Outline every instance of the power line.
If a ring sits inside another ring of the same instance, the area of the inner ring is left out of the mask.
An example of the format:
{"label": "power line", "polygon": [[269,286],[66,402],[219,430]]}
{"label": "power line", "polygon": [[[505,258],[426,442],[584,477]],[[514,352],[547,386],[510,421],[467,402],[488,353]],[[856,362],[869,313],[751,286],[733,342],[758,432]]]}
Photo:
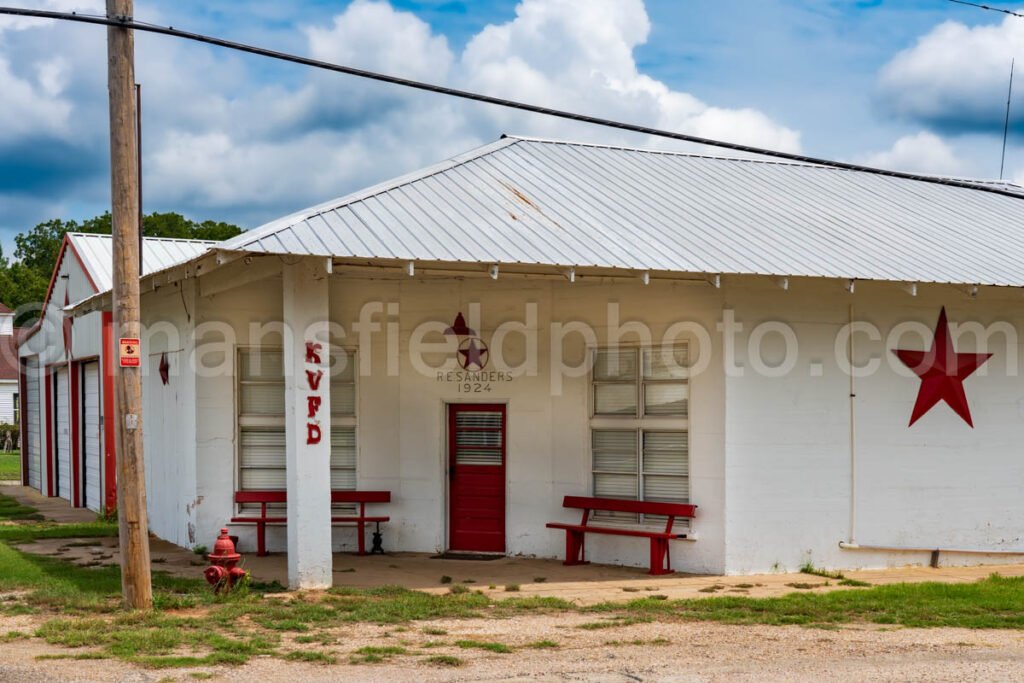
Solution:
{"label": "power line", "polygon": [[949,186],[967,188],[1021,199],[1021,194],[999,186],[876,168],[863,165],[814,157],[701,137],[535,105],[418,81],[333,63],[197,33],[179,30],[172,27],[139,22],[128,16],[113,17],[76,13],[8,7],[0,7],[0,15],[7,15],[67,21],[111,27],[127,28],[137,31],[170,36],[301,65],[434,93],[585,123],[663,138],[832,168],[864,172]]}
{"label": "power line", "polygon": [[975,3],[964,0],[947,0],[950,2],[957,4],[969,6],[985,10],[997,12],[1013,16],[1020,18],[1024,18],[1024,14],[1019,13],[1009,10],[1003,8],[995,7],[983,4]]}

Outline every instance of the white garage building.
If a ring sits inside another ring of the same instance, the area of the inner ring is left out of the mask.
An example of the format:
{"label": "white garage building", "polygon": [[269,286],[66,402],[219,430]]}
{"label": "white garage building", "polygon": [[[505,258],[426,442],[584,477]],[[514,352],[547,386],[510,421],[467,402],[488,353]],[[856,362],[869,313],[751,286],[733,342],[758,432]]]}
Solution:
{"label": "white garage building", "polygon": [[[23,482],[47,494],[99,512],[112,510],[117,503],[113,445],[112,336],[111,313],[99,311],[74,318],[69,307],[112,287],[112,243],[110,235],[68,233],[61,244],[58,259],[38,322],[19,337],[19,345]],[[143,272],[158,271],[206,252],[212,242],[153,238],[145,238],[143,248]]]}
{"label": "white garage building", "polygon": [[[1005,562],[1008,554],[1024,552],[1024,401],[1019,334],[1024,318],[1024,200],[1017,186],[924,179],[803,164],[719,158],[509,137],[422,171],[283,218],[143,278],[145,444],[150,522],[153,532],[180,545],[211,544],[218,529],[240,513],[235,494],[246,490],[287,490],[287,523],[269,527],[269,549],[288,552],[293,586],[330,584],[330,551],[355,548],[353,529],[331,525],[330,490],[390,490],[384,546],[391,551],[465,551],[561,557],[565,536],[544,524],[579,519],[561,502],[566,494],[694,503],[700,508],[671,550],[674,568],[695,572],[739,574],[813,565],[844,568],[930,562],[938,549],[944,563]],[[644,539],[589,534],[586,553],[592,561],[642,566],[649,560]],[[74,332],[95,340],[110,297],[102,292],[75,306]],[[31,342],[21,352],[41,386],[28,395],[60,400],[60,384]],[[661,522],[621,514],[602,522],[641,530]],[[31,481],[58,494],[64,477],[58,468]],[[256,548],[253,527],[236,523],[243,552]],[[330,381],[316,379],[330,365]]]}

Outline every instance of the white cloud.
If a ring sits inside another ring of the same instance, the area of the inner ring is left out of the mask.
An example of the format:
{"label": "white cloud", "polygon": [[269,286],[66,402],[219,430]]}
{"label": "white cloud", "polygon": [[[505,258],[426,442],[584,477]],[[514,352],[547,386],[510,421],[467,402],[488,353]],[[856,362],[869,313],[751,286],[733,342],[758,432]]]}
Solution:
{"label": "white cloud", "polygon": [[60,97],[63,89],[59,76],[55,72],[61,71],[57,62],[50,62],[40,67],[39,76],[35,81],[20,78],[12,72],[9,62],[0,56],[0,93],[4,93],[0,108],[0,143],[13,141],[31,134],[64,136],[68,131],[68,123],[72,108],[71,103]]}
{"label": "white cloud", "polygon": [[915,134],[903,136],[897,140],[889,150],[875,153],[864,158],[862,164],[884,169],[926,174],[962,176],[967,175],[964,161],[958,157],[952,147],[941,138],[931,132],[923,131]]}
{"label": "white cloud", "polygon": [[[951,21],[945,22],[920,38],[914,46],[897,54],[880,72],[878,84],[879,102],[884,109],[898,116],[939,126],[959,132],[978,131],[1001,133],[1011,61],[1015,58],[1018,76],[1024,76],[1024,20],[1008,16],[1001,24],[970,27]],[[1015,119],[1024,120],[1024,108],[1018,104]],[[1022,78],[1017,85],[1024,85]]]}
{"label": "white cloud", "polygon": [[[251,225],[443,159],[496,138],[502,132],[666,146],[666,140],[652,139],[325,73],[277,66],[167,38],[140,36],[137,45],[138,74],[144,86],[144,168],[147,207],[232,216]],[[648,38],[650,25],[642,0],[521,0],[512,19],[483,29],[458,53],[414,13],[398,11],[385,2],[356,0],[327,24],[303,28],[309,54],[325,60],[655,127],[791,151],[800,150],[800,134],[754,109],[715,107],[642,73],[633,54]],[[105,65],[100,32],[31,25],[52,42],[49,50],[22,48],[23,63],[34,64],[35,83],[23,72],[15,78],[30,85],[21,119],[50,131],[63,124],[102,153],[106,145]],[[74,96],[73,110],[56,110],[60,116],[31,113],[36,100],[53,105]],[[282,80],[260,85],[267,75],[253,73],[254,64]],[[9,52],[0,43],[0,59]]]}

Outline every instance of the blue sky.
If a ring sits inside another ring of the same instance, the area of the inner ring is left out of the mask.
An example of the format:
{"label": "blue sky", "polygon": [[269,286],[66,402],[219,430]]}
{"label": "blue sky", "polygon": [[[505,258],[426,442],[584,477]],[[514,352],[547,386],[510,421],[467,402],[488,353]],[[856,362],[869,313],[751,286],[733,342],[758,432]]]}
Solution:
{"label": "blue sky", "polygon": [[[136,15],[146,20],[453,86],[711,137],[918,172],[984,177],[997,176],[1006,83],[1011,57],[1024,67],[1024,20],[935,0],[866,1],[808,0],[414,0],[371,1],[265,0],[137,2]],[[509,133],[663,147],[666,142],[449,100],[154,36],[138,37],[138,71],[144,94],[144,180],[146,209],[233,221],[247,227],[438,161]],[[103,211],[109,202],[104,31],[97,28],[0,18],[0,241],[9,255],[14,234],[48,218],[84,218]],[[1016,102],[1006,176],[1024,180],[1024,93]],[[100,0],[22,0],[31,6],[100,11]]]}

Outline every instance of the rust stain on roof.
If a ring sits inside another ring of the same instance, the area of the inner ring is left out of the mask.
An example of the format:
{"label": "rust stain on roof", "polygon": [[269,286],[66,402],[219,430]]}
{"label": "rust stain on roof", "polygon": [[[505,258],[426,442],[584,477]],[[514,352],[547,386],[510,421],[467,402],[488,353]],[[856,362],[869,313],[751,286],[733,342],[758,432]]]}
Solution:
{"label": "rust stain on roof", "polygon": [[[563,227],[558,222],[547,215],[538,204],[537,204],[521,191],[511,184],[505,181],[498,181],[502,186],[511,193],[516,200],[536,212],[552,224],[559,228]],[[508,211],[513,220],[518,220],[518,218],[512,211]]]}

